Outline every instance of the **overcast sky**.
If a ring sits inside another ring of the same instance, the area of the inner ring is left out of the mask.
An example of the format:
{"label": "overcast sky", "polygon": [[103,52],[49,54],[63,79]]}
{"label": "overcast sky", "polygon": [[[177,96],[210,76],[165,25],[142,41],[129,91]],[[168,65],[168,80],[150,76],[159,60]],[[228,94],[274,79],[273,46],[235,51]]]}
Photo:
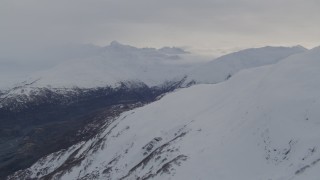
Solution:
{"label": "overcast sky", "polygon": [[138,47],[147,47],[178,46],[190,48],[199,52],[214,51],[218,49],[232,49],[272,45],[281,45],[288,46],[300,44],[309,48],[320,45],[320,0],[314,0],[0,0],[0,58],[14,59],[23,56],[27,57],[37,52],[67,44],[89,43],[104,46],[115,40]]}

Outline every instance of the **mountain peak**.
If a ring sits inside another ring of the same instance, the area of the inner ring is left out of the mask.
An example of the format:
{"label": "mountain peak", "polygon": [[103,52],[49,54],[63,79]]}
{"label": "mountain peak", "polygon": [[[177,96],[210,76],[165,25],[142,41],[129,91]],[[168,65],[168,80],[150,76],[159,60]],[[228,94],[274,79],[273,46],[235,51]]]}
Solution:
{"label": "mountain peak", "polygon": [[124,45],[120,43],[119,42],[115,40],[111,42],[110,45],[111,47],[115,47],[122,46]]}
{"label": "mountain peak", "polygon": [[293,48],[305,51],[308,50],[308,49],[300,45],[297,45],[292,47]]}
{"label": "mountain peak", "polygon": [[166,47],[168,46],[164,47],[158,50],[161,52],[168,54],[186,54],[190,53],[186,51],[181,48],[175,47]]}
{"label": "mountain peak", "polygon": [[121,50],[121,51],[125,49],[128,50],[133,50],[138,48],[128,45],[126,45],[114,40],[114,41],[111,42],[109,46],[107,46],[108,49],[108,47],[114,50]]}

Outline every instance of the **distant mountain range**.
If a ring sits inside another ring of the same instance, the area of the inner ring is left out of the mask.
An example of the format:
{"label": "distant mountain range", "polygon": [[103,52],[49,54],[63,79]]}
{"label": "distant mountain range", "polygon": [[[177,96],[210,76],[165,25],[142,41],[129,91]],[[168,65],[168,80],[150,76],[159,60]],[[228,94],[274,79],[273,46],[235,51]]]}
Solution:
{"label": "distant mountain range", "polygon": [[59,94],[68,94],[68,92],[74,92],[75,89],[90,89],[110,87],[111,88],[116,88],[124,84],[128,87],[136,86],[160,87],[168,84],[183,81],[182,85],[183,88],[195,83],[218,83],[225,80],[242,69],[252,68],[275,63],[291,55],[306,51],[306,49],[300,46],[292,47],[267,47],[244,50],[226,55],[209,62],[200,64],[174,63],[176,61],[183,61],[187,52],[178,48],[165,47],[160,49],[148,48],[137,48],[127,45],[120,44],[119,42],[113,41],[110,45],[102,48],[95,47],[90,56],[78,59],[73,59],[63,62],[52,68],[38,72],[33,73],[14,86],[8,86],[2,85],[2,91],[0,88],[0,107],[6,105],[8,101],[14,101],[19,99],[19,105],[22,101],[31,100],[30,95],[36,95],[44,89],[52,91]]}

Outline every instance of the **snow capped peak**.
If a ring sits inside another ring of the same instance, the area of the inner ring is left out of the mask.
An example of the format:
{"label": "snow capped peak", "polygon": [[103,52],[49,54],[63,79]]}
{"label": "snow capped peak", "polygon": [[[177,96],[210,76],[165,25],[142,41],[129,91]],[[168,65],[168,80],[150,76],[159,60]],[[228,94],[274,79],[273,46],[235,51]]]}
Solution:
{"label": "snow capped peak", "polygon": [[132,49],[139,49],[132,46],[126,45],[125,45],[117,41],[112,41],[109,46],[106,46],[107,48],[118,49],[118,50],[121,49],[127,50]]}
{"label": "snow capped peak", "polygon": [[122,44],[115,40],[111,42],[110,45],[111,46],[113,47],[122,46]]}
{"label": "snow capped peak", "polygon": [[159,51],[167,54],[178,54],[176,55],[181,54],[185,54],[190,53],[180,48],[176,47],[164,47],[160,49],[159,50]]}
{"label": "snow capped peak", "polygon": [[195,81],[198,83],[216,83],[221,82],[229,78],[236,73],[243,69],[245,69],[267,65],[274,64],[287,57],[296,54],[302,53],[308,50],[304,48],[298,47],[277,47],[268,46],[260,48],[255,48],[247,49],[236,52],[222,56],[208,63],[196,68],[191,72],[189,73],[188,77],[189,81]]}
{"label": "snow capped peak", "polygon": [[123,44],[117,41],[112,41],[110,44],[104,47],[104,51],[102,51],[102,54],[120,54],[118,55],[125,54],[136,53],[140,51],[139,48],[138,48],[128,45]]}

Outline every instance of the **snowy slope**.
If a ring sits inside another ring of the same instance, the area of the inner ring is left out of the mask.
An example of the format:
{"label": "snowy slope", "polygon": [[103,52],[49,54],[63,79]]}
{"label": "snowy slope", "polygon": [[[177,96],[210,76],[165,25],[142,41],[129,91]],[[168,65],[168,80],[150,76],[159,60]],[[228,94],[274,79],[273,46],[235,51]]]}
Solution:
{"label": "snowy slope", "polygon": [[229,78],[233,75],[241,70],[276,63],[281,60],[291,55],[304,52],[307,50],[302,46],[286,47],[274,47],[266,46],[268,47],[256,48],[248,49],[226,55],[218,58],[208,63],[196,68],[188,73],[188,78],[189,82],[194,81],[197,83],[218,83],[223,81]]}
{"label": "snowy slope", "polygon": [[242,71],[225,82],[212,85],[196,85],[189,88],[182,89],[167,95],[160,100],[146,106],[124,113],[92,140],[75,145],[69,149],[45,157],[28,169],[17,173],[10,178],[38,178],[42,177],[64,179],[177,179],[256,180],[290,180],[300,179],[317,180],[320,176],[320,109],[320,48],[316,48],[307,52],[289,57],[276,64]]}

